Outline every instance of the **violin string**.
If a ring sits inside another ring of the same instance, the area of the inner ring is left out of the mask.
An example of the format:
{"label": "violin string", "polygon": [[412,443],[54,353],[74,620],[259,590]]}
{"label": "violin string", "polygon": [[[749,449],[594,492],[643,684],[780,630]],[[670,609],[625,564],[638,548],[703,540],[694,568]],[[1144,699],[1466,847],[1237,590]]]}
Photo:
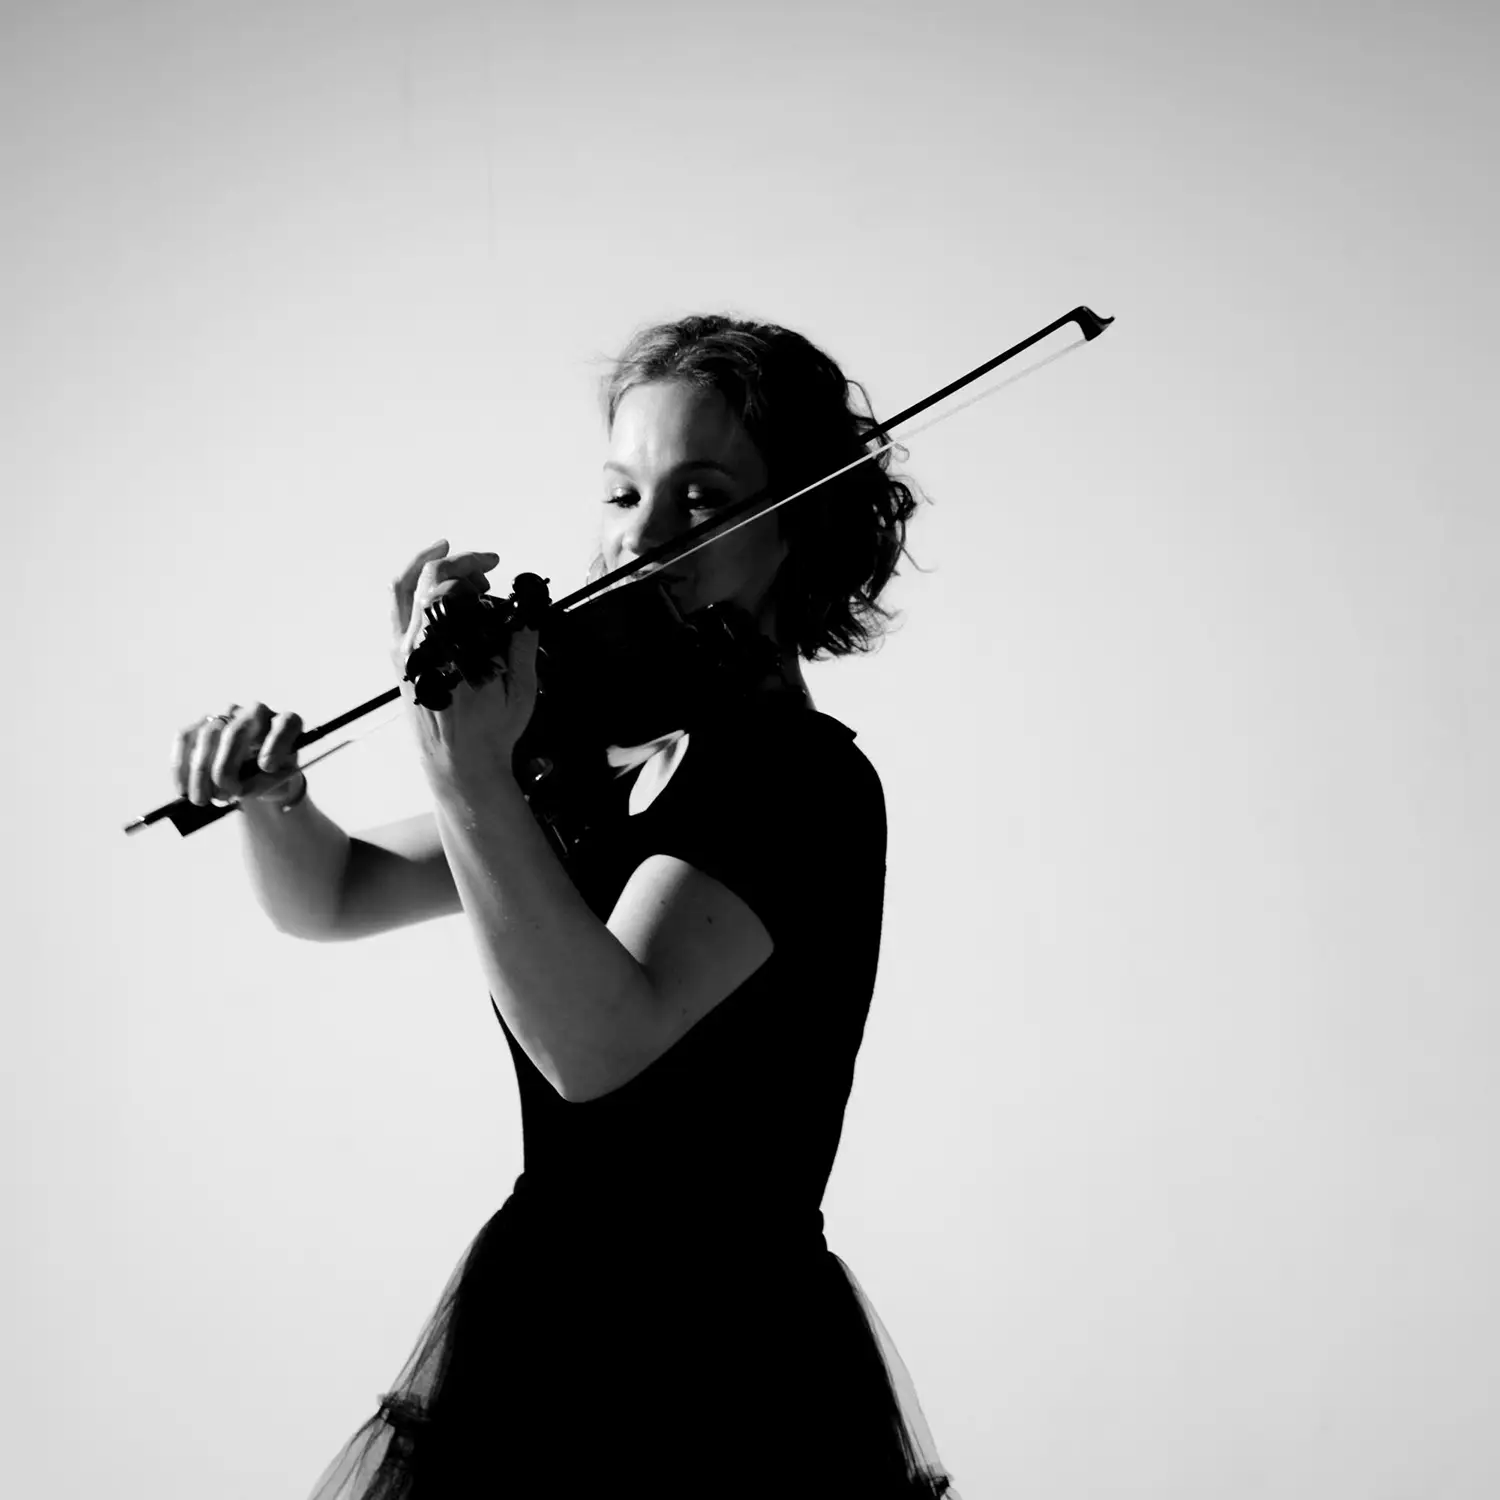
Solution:
{"label": "violin string", "polygon": [[[862,464],[878,457],[883,453],[923,433],[1063,357],[1088,341],[1081,337],[1071,343],[944,411],[898,439],[890,438],[847,464],[773,503],[705,537],[673,559],[673,565],[783,506],[829,483]],[[651,576],[647,573],[624,579],[593,597],[599,597]]]}

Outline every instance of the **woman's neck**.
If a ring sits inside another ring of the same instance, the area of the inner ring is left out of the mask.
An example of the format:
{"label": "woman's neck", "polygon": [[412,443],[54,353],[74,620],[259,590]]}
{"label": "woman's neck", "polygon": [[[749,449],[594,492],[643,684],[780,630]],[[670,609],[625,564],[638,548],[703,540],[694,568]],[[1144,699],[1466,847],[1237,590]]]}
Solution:
{"label": "woman's neck", "polygon": [[794,692],[800,694],[808,708],[814,707],[803,676],[800,658],[794,653],[783,654],[776,670],[765,677],[760,685],[760,690],[769,693],[785,693]]}
{"label": "woman's neck", "polygon": [[761,690],[769,693],[794,692],[799,693],[808,709],[814,706],[803,676],[800,656],[796,650],[779,644],[776,617],[777,612],[774,594],[767,594],[754,614],[757,629],[772,643],[778,643],[778,659],[776,668],[765,677],[760,684]]}

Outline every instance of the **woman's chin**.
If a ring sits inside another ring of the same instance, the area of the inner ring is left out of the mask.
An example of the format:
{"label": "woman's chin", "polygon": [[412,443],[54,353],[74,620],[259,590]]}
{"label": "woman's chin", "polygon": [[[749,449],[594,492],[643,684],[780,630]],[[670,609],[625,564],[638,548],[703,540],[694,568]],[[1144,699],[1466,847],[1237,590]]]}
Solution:
{"label": "woman's chin", "polygon": [[680,578],[664,577],[657,581],[671,599],[678,610],[684,615],[693,613],[703,607],[703,600],[691,581]]}

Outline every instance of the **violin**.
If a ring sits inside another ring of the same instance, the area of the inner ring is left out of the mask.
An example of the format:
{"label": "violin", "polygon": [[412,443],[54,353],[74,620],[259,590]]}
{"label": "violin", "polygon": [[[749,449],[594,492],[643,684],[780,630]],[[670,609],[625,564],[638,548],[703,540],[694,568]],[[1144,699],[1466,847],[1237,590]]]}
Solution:
{"label": "violin", "polygon": [[[763,491],[555,603],[547,580],[532,572],[517,575],[507,598],[454,589],[425,607],[424,631],[407,658],[404,677],[419,704],[435,712],[447,708],[460,681],[478,687],[496,676],[517,630],[538,630],[536,708],[514,751],[513,771],[534,816],[564,861],[602,818],[616,772],[606,759],[609,747],[639,745],[722,712],[748,696],[778,665],[778,651],[743,610],[719,603],[685,614],[652,574],[823,485],[894,446],[889,432],[1072,322],[1082,338],[1004,383],[1009,384],[1101,333],[1113,320],[1081,305],[1002,353],[861,435],[867,451],[843,467],[784,497],[768,499]],[[199,806],[181,797],[125,825],[129,834],[165,819],[184,837],[238,809],[238,801]],[[394,687],[297,737],[298,751],[398,698],[401,689]],[[253,760],[240,770],[246,782],[259,773]]]}
{"label": "violin", "polygon": [[602,815],[617,773],[608,762],[609,747],[641,745],[732,707],[777,668],[779,652],[747,611],[719,603],[684,615],[666,585],[647,578],[594,599],[590,608],[566,610],[550,602],[546,579],[523,572],[506,600],[464,591],[450,592],[427,607],[423,634],[406,661],[406,677],[417,703],[436,712],[447,707],[460,680],[476,688],[494,677],[516,630],[538,630],[537,695],[531,718],[513,753],[512,769],[534,815],[564,861]]}

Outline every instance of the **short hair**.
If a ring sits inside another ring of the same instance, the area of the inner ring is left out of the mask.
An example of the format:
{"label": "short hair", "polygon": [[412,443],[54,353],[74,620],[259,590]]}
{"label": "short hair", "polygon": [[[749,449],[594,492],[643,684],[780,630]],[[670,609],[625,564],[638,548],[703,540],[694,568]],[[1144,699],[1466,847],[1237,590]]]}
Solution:
{"label": "short hair", "polygon": [[[640,329],[611,366],[602,383],[605,418],[611,428],[621,399],[632,387],[653,381],[673,381],[716,390],[743,425],[768,466],[771,492],[786,496],[860,458],[879,437],[864,386],[847,379],[833,359],[800,334],[780,326],[715,315],[697,315]],[[906,553],[905,529],[919,502],[912,484],[888,473],[893,448],[887,450],[776,512],[788,550],[772,589],[779,644],[808,660],[870,650],[894,615],[877,601]]]}

